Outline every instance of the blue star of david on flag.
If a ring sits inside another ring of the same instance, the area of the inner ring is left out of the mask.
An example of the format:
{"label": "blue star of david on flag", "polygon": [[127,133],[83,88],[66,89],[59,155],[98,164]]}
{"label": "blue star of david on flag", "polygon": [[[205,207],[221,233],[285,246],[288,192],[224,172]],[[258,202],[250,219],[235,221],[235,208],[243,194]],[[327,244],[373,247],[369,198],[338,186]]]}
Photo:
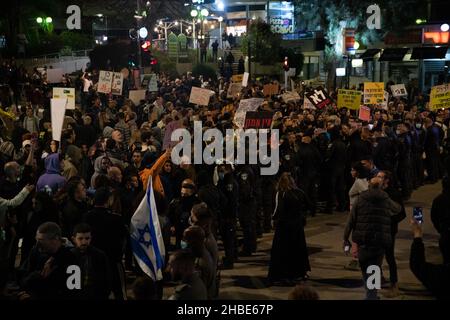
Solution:
{"label": "blue star of david on flag", "polygon": [[[138,242],[141,243],[147,247],[147,248],[151,246],[152,243],[151,240],[150,230],[148,224],[142,229],[137,229],[140,235]],[[147,241],[145,235],[148,235],[148,239]]]}

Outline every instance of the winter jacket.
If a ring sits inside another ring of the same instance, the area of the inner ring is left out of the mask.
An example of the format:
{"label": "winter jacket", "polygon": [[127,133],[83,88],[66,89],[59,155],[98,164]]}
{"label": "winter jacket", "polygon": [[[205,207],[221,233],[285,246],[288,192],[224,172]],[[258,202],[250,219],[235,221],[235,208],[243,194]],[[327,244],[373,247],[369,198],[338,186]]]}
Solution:
{"label": "winter jacket", "polygon": [[348,240],[350,232],[352,231],[352,240],[360,246],[387,248],[392,245],[391,224],[391,216],[399,213],[401,209],[400,205],[389,198],[387,193],[379,189],[371,189],[362,193],[353,207],[352,207],[344,234],[344,240]]}
{"label": "winter jacket", "polygon": [[40,176],[37,183],[36,188],[39,193],[41,191],[48,192],[51,192],[52,196],[66,184],[66,180],[60,173],[61,170],[60,165],[59,154],[50,154],[45,160],[45,165],[46,173]]}

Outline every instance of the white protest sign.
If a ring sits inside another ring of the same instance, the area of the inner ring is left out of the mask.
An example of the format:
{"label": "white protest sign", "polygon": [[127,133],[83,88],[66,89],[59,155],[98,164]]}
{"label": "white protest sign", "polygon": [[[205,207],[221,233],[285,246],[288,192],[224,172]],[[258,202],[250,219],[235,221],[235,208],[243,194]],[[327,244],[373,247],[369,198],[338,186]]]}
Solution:
{"label": "white protest sign", "polygon": [[61,141],[61,136],[63,125],[64,119],[67,100],[67,98],[58,98],[54,99],[51,99],[51,117],[52,135],[52,139],[57,141]]}
{"label": "white protest sign", "polygon": [[204,88],[192,87],[190,96],[189,103],[195,104],[203,106],[208,106],[209,102],[211,96],[214,95],[214,91],[209,90]]}
{"label": "white protest sign", "polygon": [[404,84],[399,84],[397,85],[391,85],[390,87],[393,97],[400,97],[407,96],[407,92],[406,88]]}
{"label": "white protest sign", "polygon": [[248,84],[249,74],[248,72],[244,72],[243,78],[242,81],[242,87],[247,87]]}
{"label": "white protest sign", "polygon": [[129,93],[129,98],[135,105],[139,105],[141,100],[145,100],[146,90],[140,89],[142,90],[130,90]]}
{"label": "white protest sign", "polygon": [[102,93],[108,94],[111,93],[112,81],[113,76],[113,72],[107,71],[100,71],[99,76],[99,80],[98,85],[97,92]]}
{"label": "white protest sign", "polygon": [[75,88],[60,88],[57,87],[53,88],[53,98],[57,99],[59,98],[63,99],[67,99],[67,105],[66,109],[71,109],[71,110],[75,109]]}
{"label": "white protest sign", "polygon": [[384,96],[383,103],[381,105],[382,109],[387,110],[388,110],[388,109],[389,93],[386,91],[384,91]]}
{"label": "white protest sign", "polygon": [[241,92],[242,88],[242,83],[230,83],[227,93],[227,98],[233,98],[235,97]]}
{"label": "white protest sign", "polygon": [[114,95],[122,95],[123,79],[123,74],[119,72],[114,72],[113,75],[111,89],[111,93]]}
{"label": "white protest sign", "polygon": [[149,75],[151,76],[148,87],[149,92],[157,92],[158,90],[157,76],[158,75],[154,74]]}
{"label": "white protest sign", "polygon": [[47,83],[61,83],[62,81],[63,73],[63,69],[57,68],[55,69],[47,69]]}
{"label": "white protest sign", "polygon": [[282,99],[286,102],[295,101],[299,101],[301,100],[300,96],[297,92],[293,91],[288,91],[281,95]]}
{"label": "white protest sign", "polygon": [[246,112],[249,111],[256,111],[261,104],[263,103],[264,99],[260,98],[249,98],[251,99],[247,99],[241,100],[238,108],[236,112],[234,117],[234,121],[235,125],[239,128],[244,128]]}
{"label": "white protest sign", "polygon": [[306,96],[305,94],[304,99],[304,103],[303,108],[306,109],[316,109],[316,108]]}

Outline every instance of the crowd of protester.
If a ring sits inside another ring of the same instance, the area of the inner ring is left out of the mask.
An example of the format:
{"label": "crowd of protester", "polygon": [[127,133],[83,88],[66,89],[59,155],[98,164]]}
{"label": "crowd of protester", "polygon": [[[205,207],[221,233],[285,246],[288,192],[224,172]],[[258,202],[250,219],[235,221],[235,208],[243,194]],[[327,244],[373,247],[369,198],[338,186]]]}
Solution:
{"label": "crowd of protester", "polygon": [[[302,100],[285,103],[278,95],[263,97],[264,80],[252,82],[234,98],[227,98],[228,82],[195,78],[189,73],[173,80],[163,73],[159,75],[158,92],[147,92],[146,99],[137,104],[126,98],[128,92],[134,85],[131,80],[124,80],[123,96],[97,94],[98,70],[89,70],[73,78],[66,74],[57,86],[76,87],[78,105],[75,110],[66,110],[61,141],[52,140],[50,105],[53,84],[46,84],[45,69],[28,72],[11,61],[2,61],[0,69],[2,120],[0,203],[0,287],[4,295],[15,288],[18,299],[74,298],[91,299],[125,299],[127,295],[127,276],[132,272],[138,276],[131,289],[135,299],[161,299],[164,285],[172,281],[178,283],[170,299],[213,299],[218,297],[220,285],[220,270],[232,268],[240,256],[250,256],[258,250],[258,237],[275,230],[268,275],[269,283],[286,285],[307,279],[310,268],[304,229],[308,217],[316,214],[351,211],[343,241],[353,252],[349,267],[358,269],[373,263],[380,264],[384,256],[389,263],[393,297],[398,292],[394,248],[398,222],[405,218],[403,202],[409,199],[413,191],[427,183],[435,183],[448,172],[450,164],[447,130],[450,119],[449,109],[429,111],[423,95],[418,92],[408,99],[390,98],[387,108],[372,107],[370,122],[359,121],[356,111],[336,107],[334,103],[322,109],[304,109]],[[232,129],[234,113],[240,100],[252,97],[266,98],[260,109],[274,113],[271,129],[280,129],[280,164],[278,174],[271,176],[260,175],[259,164],[247,165],[222,162],[211,165],[194,165],[187,160],[176,166],[170,158],[171,148],[164,144],[165,128],[175,121],[178,127],[192,130],[194,121],[202,121],[203,128]],[[163,281],[155,283],[140,271],[134,260],[129,237],[130,220],[143,197],[151,177],[166,250],[166,270]],[[448,207],[448,185],[444,186],[443,195],[433,203],[434,222],[441,237],[441,247],[447,263],[450,219],[444,208]],[[188,104],[192,86],[209,88],[215,91],[207,107]],[[69,290],[66,285],[66,267],[74,264],[82,266],[82,290]],[[430,273],[420,255],[421,243],[416,238],[414,245],[416,271]],[[373,212],[384,212],[374,219]],[[374,292],[368,292],[368,298],[374,298]],[[224,249],[219,254],[218,241]]]}

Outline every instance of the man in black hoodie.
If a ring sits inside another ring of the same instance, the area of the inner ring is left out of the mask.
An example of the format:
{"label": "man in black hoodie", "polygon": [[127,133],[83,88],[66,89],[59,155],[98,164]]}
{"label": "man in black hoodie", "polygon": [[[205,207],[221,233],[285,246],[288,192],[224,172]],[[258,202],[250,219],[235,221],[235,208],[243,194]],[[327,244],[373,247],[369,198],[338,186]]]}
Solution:
{"label": "man in black hoodie", "polygon": [[444,263],[450,263],[450,214],[449,210],[450,206],[450,180],[448,176],[445,176],[442,181],[442,193],[436,197],[433,201],[431,211],[431,218],[433,225],[440,235],[439,245],[444,259]]}

